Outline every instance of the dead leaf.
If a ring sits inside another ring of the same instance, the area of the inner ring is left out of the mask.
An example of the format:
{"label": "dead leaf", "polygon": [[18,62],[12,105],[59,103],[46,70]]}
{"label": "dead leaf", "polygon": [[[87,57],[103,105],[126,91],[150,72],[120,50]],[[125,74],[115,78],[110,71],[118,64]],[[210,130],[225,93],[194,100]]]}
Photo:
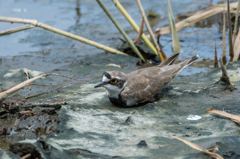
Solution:
{"label": "dead leaf", "polygon": [[212,157],[216,158],[217,159],[223,159],[219,154],[211,152],[208,151],[193,143],[189,141],[175,136],[170,136],[177,139],[183,142],[194,149],[201,151],[207,154]]}
{"label": "dead leaf", "polygon": [[26,111],[20,111],[19,113],[23,115],[29,115],[32,116],[37,114],[32,112],[33,111],[28,110]]}

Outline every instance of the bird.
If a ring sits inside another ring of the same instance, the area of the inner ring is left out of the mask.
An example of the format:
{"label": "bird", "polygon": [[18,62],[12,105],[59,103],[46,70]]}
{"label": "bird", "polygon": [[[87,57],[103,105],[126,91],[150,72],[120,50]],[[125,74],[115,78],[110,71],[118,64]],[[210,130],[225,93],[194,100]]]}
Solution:
{"label": "bird", "polygon": [[179,53],[167,59],[158,65],[153,67],[143,68],[126,74],[122,72],[118,71],[113,71],[105,72],[102,79],[102,82],[96,85],[94,88],[101,87],[105,88],[110,101],[115,105],[122,107],[127,107],[138,106],[142,105],[156,101],[155,95],[159,94],[166,85],[171,82],[173,78],[177,76],[182,70],[191,64],[199,58],[198,54],[194,56],[177,64],[173,64],[179,55]]}

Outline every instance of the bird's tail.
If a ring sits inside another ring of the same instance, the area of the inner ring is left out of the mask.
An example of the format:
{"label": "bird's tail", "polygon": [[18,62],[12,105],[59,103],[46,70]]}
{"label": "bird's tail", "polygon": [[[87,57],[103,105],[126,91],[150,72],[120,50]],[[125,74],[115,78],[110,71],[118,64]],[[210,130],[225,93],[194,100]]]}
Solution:
{"label": "bird's tail", "polygon": [[172,65],[175,61],[179,55],[181,53],[178,53],[174,55],[165,60],[166,61],[161,62],[158,66],[163,67],[163,66]]}
{"label": "bird's tail", "polygon": [[175,71],[175,76],[173,77],[175,77],[184,69],[190,65],[199,58],[201,57],[198,55],[197,55],[193,56],[193,57],[186,60],[176,65],[180,65],[180,68],[179,69]]}
{"label": "bird's tail", "polygon": [[193,63],[193,62],[199,58],[201,57],[198,55],[196,55],[191,58],[190,59],[187,65],[188,66]]}

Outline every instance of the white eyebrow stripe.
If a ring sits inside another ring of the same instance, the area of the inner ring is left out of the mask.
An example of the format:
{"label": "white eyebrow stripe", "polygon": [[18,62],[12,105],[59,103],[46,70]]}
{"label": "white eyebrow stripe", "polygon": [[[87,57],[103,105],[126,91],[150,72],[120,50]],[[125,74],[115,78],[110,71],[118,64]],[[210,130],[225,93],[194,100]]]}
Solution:
{"label": "white eyebrow stripe", "polygon": [[111,80],[109,79],[105,76],[103,76],[102,82],[109,82]]}
{"label": "white eyebrow stripe", "polygon": [[121,80],[121,78],[117,76],[118,77],[114,77],[117,78],[119,80]]}

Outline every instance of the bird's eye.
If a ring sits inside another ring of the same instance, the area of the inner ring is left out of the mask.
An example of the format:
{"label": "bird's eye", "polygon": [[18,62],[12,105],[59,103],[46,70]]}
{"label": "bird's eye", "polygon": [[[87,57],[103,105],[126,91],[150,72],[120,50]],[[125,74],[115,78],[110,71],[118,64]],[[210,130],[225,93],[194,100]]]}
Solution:
{"label": "bird's eye", "polygon": [[109,81],[113,84],[117,82],[117,79],[115,78],[113,78]]}

